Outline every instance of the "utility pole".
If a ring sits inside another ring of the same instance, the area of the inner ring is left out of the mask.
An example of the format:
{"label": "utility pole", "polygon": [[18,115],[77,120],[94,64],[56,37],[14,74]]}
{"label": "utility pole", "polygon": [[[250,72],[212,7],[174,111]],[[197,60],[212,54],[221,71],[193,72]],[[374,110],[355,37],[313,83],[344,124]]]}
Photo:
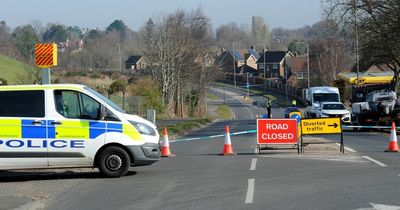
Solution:
{"label": "utility pole", "polygon": [[119,43],[117,43],[118,48],[119,62],[119,71],[123,72],[122,71],[122,60],[121,59],[122,55],[120,54],[122,54],[121,49],[121,47]]}
{"label": "utility pole", "polygon": [[236,86],[236,67],[234,55],[234,43],[233,41],[232,48],[232,54],[233,64],[233,68],[234,82],[234,86]]}
{"label": "utility pole", "polygon": [[247,77],[246,81],[247,81],[246,85],[247,91],[247,95],[249,98],[249,77],[248,79],[249,75],[249,72],[246,72],[246,77]]}
{"label": "utility pole", "polygon": [[265,80],[266,78],[266,68],[265,53],[265,46],[263,46],[263,67],[264,73],[263,71],[264,77]]}
{"label": "utility pole", "polygon": [[306,42],[307,48],[307,71],[308,87],[309,90],[310,86],[310,69],[309,56],[310,52],[309,51],[309,46],[308,42]]}
{"label": "utility pole", "polygon": [[359,62],[359,48],[358,31],[357,14],[356,0],[353,0],[354,10],[354,19],[355,31],[356,47],[355,45],[356,55],[356,60],[357,76],[357,85],[359,82],[359,69],[360,71]]}

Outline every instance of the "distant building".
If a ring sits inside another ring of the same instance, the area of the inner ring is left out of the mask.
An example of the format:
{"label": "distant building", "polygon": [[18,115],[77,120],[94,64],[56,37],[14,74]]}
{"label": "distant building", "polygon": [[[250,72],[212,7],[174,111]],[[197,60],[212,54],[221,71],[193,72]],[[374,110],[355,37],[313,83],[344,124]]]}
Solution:
{"label": "distant building", "polygon": [[127,60],[125,63],[125,69],[128,70],[135,71],[133,72],[137,73],[141,70],[147,69],[146,68],[149,64],[148,60],[143,56],[141,55],[131,55]]}
{"label": "distant building", "polygon": [[[257,69],[259,74],[264,74],[264,67],[265,69],[265,78],[276,78],[285,79],[285,77],[289,78],[290,77],[289,72],[290,74],[288,67],[287,68],[286,58],[290,57],[294,57],[292,53],[288,51],[267,51],[264,53],[265,54],[260,56],[256,63],[257,63]],[[265,62],[264,60],[265,57]]]}

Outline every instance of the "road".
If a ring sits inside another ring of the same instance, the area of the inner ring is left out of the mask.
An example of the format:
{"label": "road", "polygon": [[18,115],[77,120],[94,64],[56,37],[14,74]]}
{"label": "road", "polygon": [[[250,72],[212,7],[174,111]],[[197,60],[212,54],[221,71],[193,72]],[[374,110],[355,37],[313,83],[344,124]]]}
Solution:
{"label": "road", "polygon": [[[389,140],[389,134],[380,132],[359,132],[345,131],[344,138],[347,149],[344,155],[338,152],[338,145],[328,144],[337,150],[325,153],[315,152],[306,147],[306,153],[298,155],[295,150],[285,150],[265,151],[261,154],[255,154],[256,136],[251,134],[232,136],[232,143],[236,156],[220,156],[223,145],[223,138],[216,138],[201,140],[171,142],[171,149],[175,157],[165,158],[151,166],[133,168],[127,176],[115,179],[105,179],[93,172],[74,172],[63,174],[31,175],[22,180],[18,178],[6,180],[4,184],[24,182],[43,186],[47,188],[52,184],[63,189],[49,195],[47,209],[391,209],[400,209],[400,199],[398,195],[400,176],[400,153],[384,153]],[[202,136],[207,136],[224,133],[224,125],[229,125],[232,133],[256,129],[255,114],[266,113],[262,107],[241,103],[243,92],[225,87],[225,103],[232,108],[235,119],[216,122],[210,126],[181,137],[180,139]],[[222,99],[210,103],[215,104],[223,102],[223,89],[213,87],[210,91]],[[273,116],[281,118],[284,110],[275,106],[272,111]],[[325,138],[336,141],[340,138],[336,135],[326,136],[306,137],[306,139]],[[252,99],[262,103],[264,98],[252,95]]]}

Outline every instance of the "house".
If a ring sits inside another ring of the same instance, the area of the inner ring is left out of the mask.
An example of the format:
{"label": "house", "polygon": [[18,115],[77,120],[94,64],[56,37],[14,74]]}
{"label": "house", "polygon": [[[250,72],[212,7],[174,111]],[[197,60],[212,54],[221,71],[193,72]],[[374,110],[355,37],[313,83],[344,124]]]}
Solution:
{"label": "house", "polygon": [[237,50],[232,51],[226,50],[227,51],[223,51],[218,57],[216,61],[218,66],[227,72],[233,72],[233,68],[237,69],[236,70],[237,73],[238,71],[238,69],[245,64],[245,61],[243,57],[239,51]]}
{"label": "house", "polygon": [[129,57],[125,63],[126,67],[124,68],[127,70],[133,70],[137,72],[138,71],[144,69],[146,69],[146,66],[150,65],[149,64],[148,60],[144,57],[140,55],[133,55]]}
{"label": "house", "polygon": [[[288,51],[267,51],[262,55],[260,56],[256,63],[257,63],[257,70],[260,74],[264,74],[265,71],[264,79],[265,78],[288,78],[290,73],[288,67],[287,68],[286,58],[290,57],[294,57],[292,53]],[[265,70],[264,67],[264,63],[265,65]]]}
{"label": "house", "polygon": [[287,61],[288,71],[289,71],[291,75],[288,81],[290,85],[294,86],[298,86],[301,80],[307,80],[308,78],[308,69],[307,56],[305,55],[301,55],[303,56],[289,57],[288,56]]}
{"label": "house", "polygon": [[246,53],[244,57],[245,57],[245,65],[246,65],[254,69],[255,70],[257,70],[257,63],[256,63],[259,58],[259,54],[253,49],[255,48],[250,48],[252,49],[249,49],[247,53]]}
{"label": "house", "polygon": [[206,55],[202,56],[197,56],[195,60],[195,63],[197,63],[203,66],[204,67],[212,67],[215,63],[215,58],[208,53]]}

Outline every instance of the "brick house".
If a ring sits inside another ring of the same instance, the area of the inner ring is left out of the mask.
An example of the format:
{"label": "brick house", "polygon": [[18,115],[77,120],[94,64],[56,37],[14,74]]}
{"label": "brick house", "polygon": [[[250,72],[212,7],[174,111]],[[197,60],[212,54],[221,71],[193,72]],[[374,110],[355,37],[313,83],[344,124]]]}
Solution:
{"label": "brick house", "polygon": [[[260,74],[264,74],[264,63],[265,65],[265,78],[281,78],[279,79],[285,78],[285,76],[289,77],[290,75],[285,75],[285,71],[288,74],[290,73],[288,68],[287,65],[286,58],[290,57],[294,57],[292,53],[288,51],[266,51],[263,56],[262,54],[256,62],[257,64],[257,70]],[[265,62],[264,60],[265,57]]]}
{"label": "brick house", "polygon": [[125,69],[128,70],[133,70],[137,72],[138,71],[146,68],[149,64],[148,60],[144,57],[140,55],[133,55],[129,57],[125,63]]}

